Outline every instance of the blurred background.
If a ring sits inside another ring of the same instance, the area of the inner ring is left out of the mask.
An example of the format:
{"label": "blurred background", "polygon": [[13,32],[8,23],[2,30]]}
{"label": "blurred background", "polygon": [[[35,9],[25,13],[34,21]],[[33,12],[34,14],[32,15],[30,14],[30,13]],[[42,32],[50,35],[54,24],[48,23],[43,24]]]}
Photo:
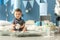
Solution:
{"label": "blurred background", "polygon": [[20,8],[22,10],[23,16],[22,18],[26,21],[29,20],[41,21],[42,23],[43,20],[47,20],[47,19],[54,23],[56,23],[58,26],[57,22],[58,23],[60,17],[58,18],[56,17],[59,17],[54,14],[56,14],[54,10],[55,9],[56,1],[57,0],[0,0],[0,20],[6,20],[11,22],[13,20],[14,16],[13,14],[15,9],[18,8]]}

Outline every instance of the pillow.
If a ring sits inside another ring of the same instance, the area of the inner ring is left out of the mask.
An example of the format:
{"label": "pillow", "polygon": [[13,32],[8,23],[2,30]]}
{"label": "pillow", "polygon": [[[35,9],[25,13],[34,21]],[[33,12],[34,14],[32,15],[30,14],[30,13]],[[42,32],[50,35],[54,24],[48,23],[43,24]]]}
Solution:
{"label": "pillow", "polygon": [[1,20],[0,21],[0,26],[10,25],[11,23],[7,21]]}
{"label": "pillow", "polygon": [[31,31],[35,30],[36,26],[35,28],[35,25],[27,25],[27,28],[26,26],[27,30]]}
{"label": "pillow", "polygon": [[34,20],[30,20],[26,21],[25,25],[26,24],[35,24]]}
{"label": "pillow", "polygon": [[34,24],[37,26],[40,26],[40,21],[38,21]]}
{"label": "pillow", "polygon": [[10,25],[5,26],[7,25],[3,26],[0,26],[0,31],[8,31],[12,29],[12,26]]}
{"label": "pillow", "polygon": [[38,36],[42,35],[42,32],[37,31],[33,31],[21,32],[14,32],[4,31],[0,31],[0,36],[14,36],[19,37],[23,36],[21,37],[30,36]]}

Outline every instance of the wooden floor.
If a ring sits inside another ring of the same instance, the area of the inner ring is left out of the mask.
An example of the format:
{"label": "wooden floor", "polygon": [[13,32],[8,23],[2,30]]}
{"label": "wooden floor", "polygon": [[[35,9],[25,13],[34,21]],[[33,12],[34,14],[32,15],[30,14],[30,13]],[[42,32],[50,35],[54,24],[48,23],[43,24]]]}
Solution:
{"label": "wooden floor", "polygon": [[42,36],[38,36],[36,37],[37,36],[31,37],[18,37],[6,36],[0,36],[0,40],[60,40],[60,34],[58,34],[50,37]]}

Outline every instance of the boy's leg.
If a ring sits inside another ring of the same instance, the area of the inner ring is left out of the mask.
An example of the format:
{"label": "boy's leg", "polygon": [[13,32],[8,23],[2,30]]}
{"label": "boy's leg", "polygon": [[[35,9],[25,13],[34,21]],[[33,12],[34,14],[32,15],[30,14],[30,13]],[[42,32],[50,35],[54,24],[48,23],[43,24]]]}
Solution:
{"label": "boy's leg", "polygon": [[27,31],[26,27],[21,27],[23,28],[19,28],[19,31],[23,31],[23,32]]}
{"label": "boy's leg", "polygon": [[28,30],[27,29],[25,26],[22,31],[24,32]]}
{"label": "boy's leg", "polygon": [[14,25],[11,30],[13,32],[17,31],[17,30]]}

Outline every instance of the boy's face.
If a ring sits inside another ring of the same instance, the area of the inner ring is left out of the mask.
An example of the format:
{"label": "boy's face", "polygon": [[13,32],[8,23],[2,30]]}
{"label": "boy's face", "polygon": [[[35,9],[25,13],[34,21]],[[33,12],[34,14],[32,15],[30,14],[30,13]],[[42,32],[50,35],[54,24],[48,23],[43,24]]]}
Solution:
{"label": "boy's face", "polygon": [[21,18],[22,14],[20,11],[15,11],[14,15],[16,19],[17,17],[17,19]]}

